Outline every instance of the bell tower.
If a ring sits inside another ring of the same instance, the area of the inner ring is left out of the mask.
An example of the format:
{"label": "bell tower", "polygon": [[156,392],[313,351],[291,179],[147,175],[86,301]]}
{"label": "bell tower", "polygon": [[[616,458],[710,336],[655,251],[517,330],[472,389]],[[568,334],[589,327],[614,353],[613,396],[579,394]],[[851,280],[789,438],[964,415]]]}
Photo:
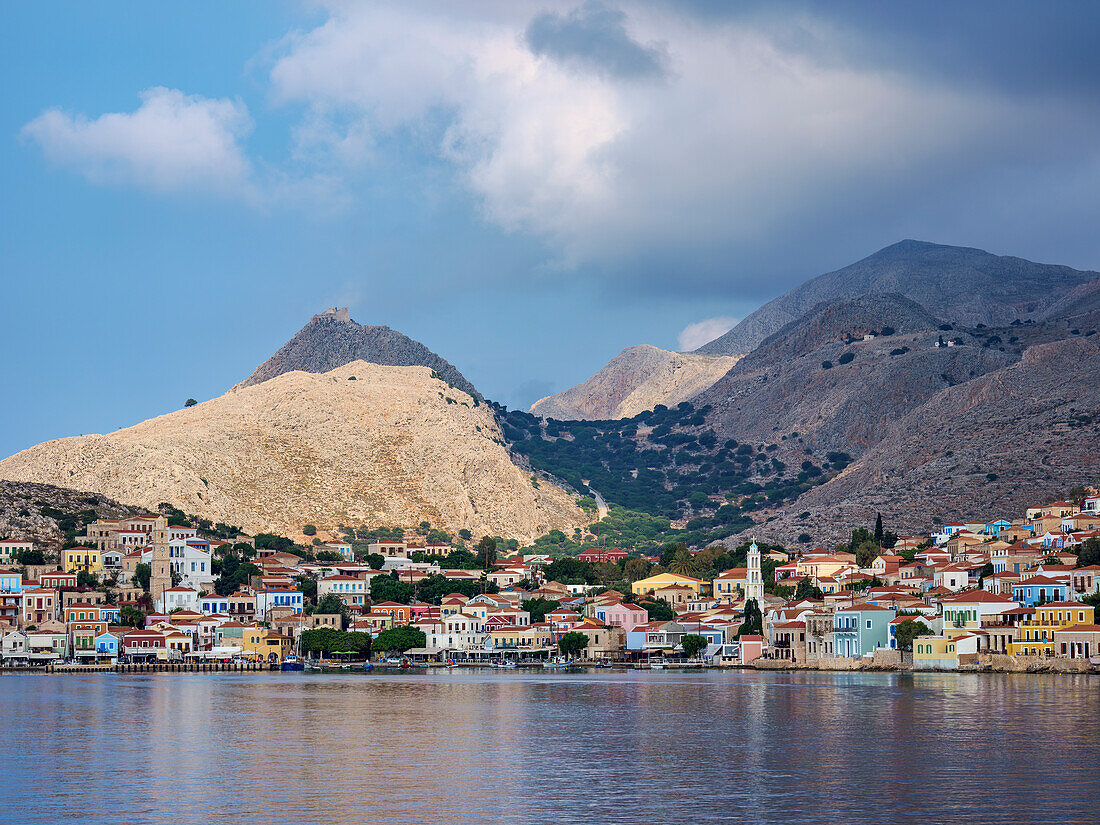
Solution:
{"label": "bell tower", "polygon": [[754,539],[747,554],[747,569],[745,598],[746,602],[755,599],[758,606],[762,609],[764,596],[764,587],[761,574],[761,554]]}

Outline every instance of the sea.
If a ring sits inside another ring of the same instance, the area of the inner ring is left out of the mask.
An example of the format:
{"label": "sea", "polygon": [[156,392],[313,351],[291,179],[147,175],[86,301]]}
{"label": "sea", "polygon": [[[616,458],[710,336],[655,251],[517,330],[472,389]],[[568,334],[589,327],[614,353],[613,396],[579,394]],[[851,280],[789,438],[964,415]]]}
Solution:
{"label": "sea", "polygon": [[393,673],[222,673],[53,675],[3,674],[0,680],[4,724],[0,823],[165,823],[678,823],[1094,823],[1100,814],[1100,678],[1082,675],[618,671],[567,673],[452,669]]}

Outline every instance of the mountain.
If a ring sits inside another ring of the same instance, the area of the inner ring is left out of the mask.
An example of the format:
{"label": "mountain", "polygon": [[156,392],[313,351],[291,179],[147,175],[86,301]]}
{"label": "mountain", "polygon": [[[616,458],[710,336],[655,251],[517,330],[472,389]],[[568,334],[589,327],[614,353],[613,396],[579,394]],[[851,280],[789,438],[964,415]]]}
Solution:
{"label": "mountain", "polygon": [[51,485],[0,480],[0,537],[35,541],[36,547],[51,552],[61,547],[64,540],[83,532],[83,527],[98,518],[115,518],[134,514],[134,510],[98,494],[57,487]]}
{"label": "mountain", "polygon": [[394,367],[355,361],[323,373],[287,372],[251,386],[234,388],[221,397],[105,435],[90,435],[47,442],[0,461],[0,478],[86,489],[152,509],[164,501],[188,513],[256,531],[271,531],[297,537],[306,523],[334,531],[340,524],[415,528],[422,520],[452,532],[467,528],[477,536],[488,534],[528,540],[555,528],[569,531],[588,522],[569,492],[513,463],[490,407],[438,378],[428,366]]}
{"label": "mountain", "polygon": [[968,326],[1009,324],[1014,320],[1042,319],[1044,312],[1077,286],[1100,277],[1097,272],[1082,272],[1067,267],[1034,263],[1020,258],[994,255],[979,249],[939,245],[907,239],[886,248],[848,267],[818,276],[760,307],[722,336],[695,351],[704,355],[735,355],[750,352],[769,336],[822,302],[873,293],[898,293],[915,301],[934,314],[950,322]]}
{"label": "mountain", "polygon": [[[958,346],[940,347],[937,319],[925,312],[922,324],[919,308],[904,298],[870,296],[850,301],[824,304],[768,339],[692,402],[698,407],[707,407],[706,424],[720,439],[773,443],[789,437],[778,454],[781,460],[802,462],[797,453],[840,451],[856,456],[876,443],[888,426],[944,389],[1010,365],[1018,358],[1014,353],[986,346],[969,334],[957,331],[951,333]],[[905,309],[913,315],[904,319],[891,311],[880,314],[865,312],[872,305]],[[864,333],[895,325],[895,333],[863,340]],[[857,318],[851,327],[842,321]]]}
{"label": "mountain", "polygon": [[1012,518],[1027,506],[1060,494],[1078,484],[1095,482],[1100,470],[1095,434],[1100,423],[1100,347],[1093,338],[1072,337],[1030,347],[1015,364],[946,389],[890,426],[877,445],[830,482],[811,491],[764,529],[762,534],[791,536],[803,530],[836,538],[854,525],[871,524],[879,511],[890,529],[903,533],[926,529],[934,516],[945,522],[978,516]]}
{"label": "mountain", "polygon": [[660,403],[671,408],[708,388],[736,363],[736,357],[712,357],[672,352],[646,345],[627,347],[587,381],[555,395],[541,399],[530,408],[530,412],[541,417],[563,420],[607,420],[631,417]]}
{"label": "mountain", "polygon": [[354,361],[363,361],[384,366],[425,366],[437,373],[446,383],[479,400],[484,400],[473,386],[455,367],[420,343],[386,326],[364,326],[352,321],[348,308],[331,308],[314,317],[279,350],[253,372],[239,387],[248,387],[295,370],[313,373],[324,373]]}

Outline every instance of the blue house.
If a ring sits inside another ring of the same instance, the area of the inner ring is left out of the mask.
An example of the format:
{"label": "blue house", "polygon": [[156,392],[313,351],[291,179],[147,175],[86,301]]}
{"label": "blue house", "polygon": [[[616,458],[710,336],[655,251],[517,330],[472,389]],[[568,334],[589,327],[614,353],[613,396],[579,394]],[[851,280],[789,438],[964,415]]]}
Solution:
{"label": "blue house", "polygon": [[22,578],[20,573],[4,570],[0,572],[0,592],[15,593],[21,592],[22,586]]}
{"label": "blue house", "polygon": [[869,604],[862,604],[855,607],[837,610],[834,616],[834,656],[839,657],[859,657],[870,654],[877,649],[886,649],[890,648],[889,625],[896,615],[896,610]]}
{"label": "blue house", "polygon": [[1034,607],[1042,603],[1069,601],[1069,590],[1068,585],[1056,579],[1042,575],[1037,575],[1021,581],[1013,586],[1013,600],[1027,607]]}
{"label": "blue house", "polygon": [[1010,529],[1012,525],[1008,520],[1000,519],[991,522],[985,525],[982,531],[985,535],[994,536],[998,536],[1002,531]]}
{"label": "blue house", "polygon": [[105,632],[95,637],[94,642],[94,646],[96,659],[115,659],[119,656],[120,640],[116,635],[110,632]]}

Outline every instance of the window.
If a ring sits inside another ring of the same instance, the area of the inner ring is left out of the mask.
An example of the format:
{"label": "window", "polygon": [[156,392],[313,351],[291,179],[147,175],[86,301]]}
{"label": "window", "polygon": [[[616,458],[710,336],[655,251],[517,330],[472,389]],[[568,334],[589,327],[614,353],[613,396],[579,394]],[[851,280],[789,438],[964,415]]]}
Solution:
{"label": "window", "polygon": [[871,629],[872,625],[872,621],[869,619],[867,620],[866,621],[866,627],[867,629]]}

